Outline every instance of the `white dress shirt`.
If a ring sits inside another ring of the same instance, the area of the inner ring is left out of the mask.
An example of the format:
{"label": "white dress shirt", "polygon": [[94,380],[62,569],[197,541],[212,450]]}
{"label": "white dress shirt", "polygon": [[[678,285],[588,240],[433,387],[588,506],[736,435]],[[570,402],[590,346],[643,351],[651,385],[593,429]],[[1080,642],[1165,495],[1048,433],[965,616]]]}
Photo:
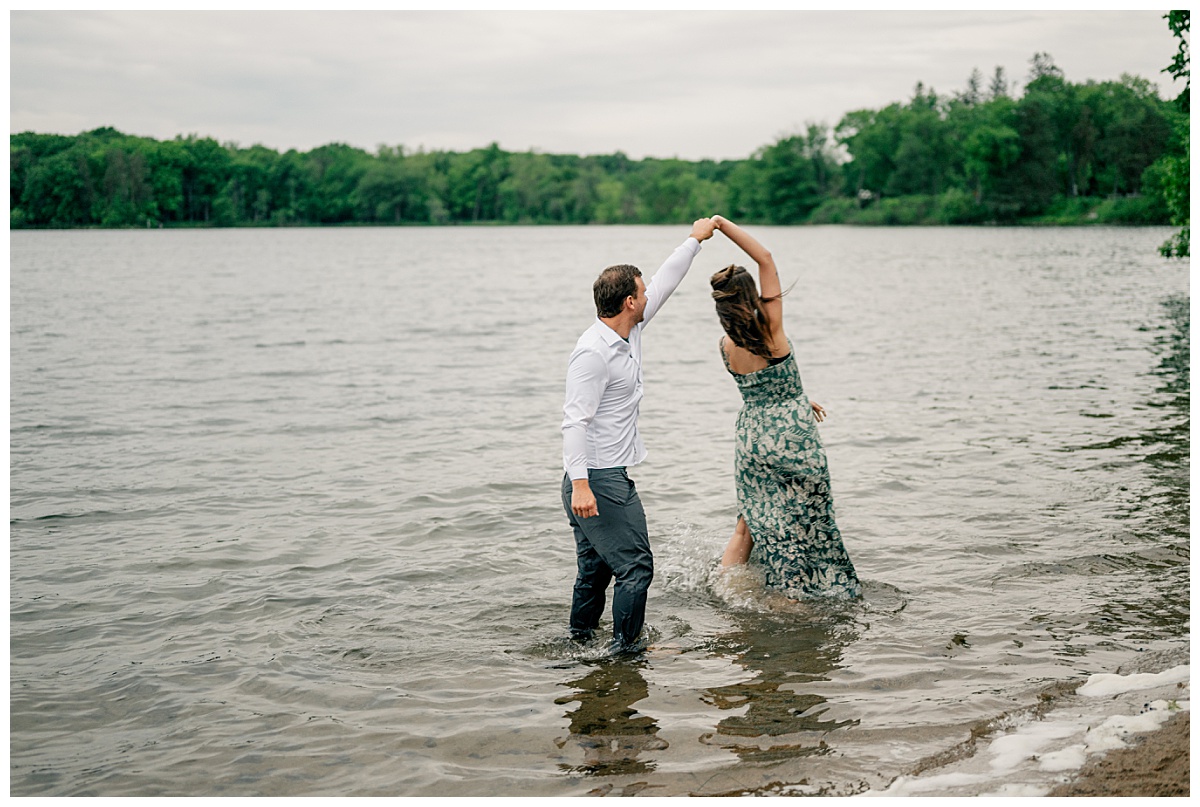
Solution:
{"label": "white dress shirt", "polygon": [[636,427],[643,392],[641,333],[684,277],[700,247],[700,242],[690,236],[664,262],[646,287],[647,301],[642,320],[631,331],[627,341],[599,319],[580,337],[569,359],[562,429],[564,469],[572,480],[587,478],[587,470],[636,465],[645,459],[647,451]]}

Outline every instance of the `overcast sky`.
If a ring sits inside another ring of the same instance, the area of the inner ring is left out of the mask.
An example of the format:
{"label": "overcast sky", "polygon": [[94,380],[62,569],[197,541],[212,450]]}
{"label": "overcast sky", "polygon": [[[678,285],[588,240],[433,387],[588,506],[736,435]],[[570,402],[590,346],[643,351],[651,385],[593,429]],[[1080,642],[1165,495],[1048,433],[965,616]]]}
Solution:
{"label": "overcast sky", "polygon": [[683,12],[298,12],[12,12],[10,16],[10,130],[74,134],[102,126],[161,139],[191,133],[282,150],[342,142],[373,150],[380,144],[464,151],[496,141],[506,150],[585,154],[624,152],[632,157],[741,158],[812,121],[834,124],[848,111],[908,100],[917,80],[945,95],[963,88],[973,67],[989,78],[1002,65],[1011,79],[1023,84],[1034,52],[1049,52],[1070,82],[1115,80],[1127,72],[1153,81],[1167,98],[1183,89],[1162,72],[1178,47],[1159,11],[868,12],[864,11]]}

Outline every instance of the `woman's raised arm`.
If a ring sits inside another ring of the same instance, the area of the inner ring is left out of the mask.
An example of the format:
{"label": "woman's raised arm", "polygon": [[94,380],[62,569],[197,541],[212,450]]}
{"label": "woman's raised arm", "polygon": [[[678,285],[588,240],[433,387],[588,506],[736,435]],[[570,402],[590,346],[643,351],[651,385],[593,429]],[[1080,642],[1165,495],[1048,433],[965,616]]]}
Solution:
{"label": "woman's raised arm", "polygon": [[782,291],[776,267],[770,251],[751,235],[738,225],[722,216],[717,215],[712,217],[718,229],[747,254],[759,266],[759,280],[760,294],[764,297],[777,297]]}
{"label": "woman's raised arm", "polygon": [[772,342],[778,338],[783,339],[786,346],[786,338],[783,333],[782,318],[782,287],[773,257],[769,250],[755,238],[738,225],[721,215],[712,216],[717,228],[747,254],[757,264],[759,271],[759,293],[764,299],[764,308],[770,321]]}

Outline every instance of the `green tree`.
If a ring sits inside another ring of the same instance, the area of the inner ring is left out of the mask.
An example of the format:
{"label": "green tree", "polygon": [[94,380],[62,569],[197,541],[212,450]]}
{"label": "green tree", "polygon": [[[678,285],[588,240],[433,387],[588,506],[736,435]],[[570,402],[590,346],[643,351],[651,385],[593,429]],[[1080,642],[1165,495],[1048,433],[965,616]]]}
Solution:
{"label": "green tree", "polygon": [[932,89],[926,92],[922,84],[918,82],[913,98],[907,108],[901,110],[899,140],[893,158],[896,167],[882,191],[887,195],[938,194],[948,186],[947,175],[952,162],[952,145],[943,115],[943,108],[937,95]]}
{"label": "green tree", "polygon": [[[1120,82],[1070,84],[1046,53],[1035,54],[1023,96],[1015,97],[999,67],[985,96],[979,71],[973,70],[964,91],[943,97],[919,84],[910,101],[847,113],[833,134],[819,123],[759,148],[745,161],[630,160],[624,153],[587,156],[505,152],[496,144],[462,153],[380,146],[374,154],[338,143],[282,154],[260,145],[245,148],[193,135],[162,142],[126,135],[105,126],[73,137],[27,133],[10,136],[10,227],[140,226],[156,220],[166,224],[223,226],[410,222],[649,223],[682,222],[718,209],[750,221],[789,224],[808,222],[950,223],[1080,214],[1096,207],[1084,197],[1137,195],[1102,207],[1112,221],[1188,223],[1188,116],[1160,98],[1146,80],[1124,76]],[[1187,12],[1171,12],[1173,30],[1186,31]],[[1187,78],[1186,42],[1177,69]]]}
{"label": "green tree", "polygon": [[622,180],[617,178],[607,177],[599,182],[597,186],[597,201],[595,209],[595,220],[600,223],[609,224],[614,224],[632,221],[636,214],[636,200]]}
{"label": "green tree", "polygon": [[[10,219],[13,226],[22,226],[32,223],[32,213],[21,206],[31,170],[42,161],[70,148],[75,144],[76,139],[68,136],[39,134],[30,131],[10,136]],[[40,221],[35,223],[45,224],[49,222]]]}
{"label": "green tree", "polygon": [[212,138],[197,138],[194,134],[184,138],[176,138],[185,156],[181,172],[182,207],[185,221],[209,223],[212,219],[214,202],[218,193],[228,181],[228,170],[231,159],[228,151]]}
{"label": "green tree", "polygon": [[868,192],[880,194],[890,185],[892,176],[897,168],[896,158],[903,130],[902,119],[905,113],[902,105],[894,103],[879,110],[858,110],[845,114],[835,130],[837,141],[845,147],[851,158],[845,166],[847,188],[851,193]]}
{"label": "green tree", "polygon": [[988,100],[994,101],[1001,98],[1009,98],[1009,83],[1005,75],[1005,69],[1001,66],[996,66],[994,72],[993,77],[989,85]]}
{"label": "green tree", "polygon": [[184,203],[182,173],[188,161],[188,155],[178,141],[168,141],[158,142],[148,141],[147,159],[149,174],[149,180],[157,209],[156,214],[159,221],[178,222],[183,217]]}
{"label": "green tree", "polygon": [[973,68],[966,85],[965,89],[957,95],[955,100],[964,105],[973,106],[980,103],[984,100],[982,85],[983,79],[982,74],[977,68]]}
{"label": "green tree", "polygon": [[1008,97],[1002,96],[987,104],[951,117],[951,124],[958,124],[963,164],[964,178],[976,204],[999,205],[996,195],[1005,176],[1020,154],[1020,136],[1015,127],[1015,105]]}
{"label": "green tree", "polygon": [[499,205],[500,186],[507,175],[508,155],[500,150],[494,141],[489,147],[451,157],[447,177],[449,198],[447,200],[452,220],[477,222],[495,220]]}
{"label": "green tree", "polygon": [[1078,137],[1074,138],[1077,153],[1090,158],[1094,168],[1095,192],[1114,195],[1140,192],[1141,173],[1165,151],[1172,135],[1167,106],[1158,98],[1156,89],[1145,80],[1123,74],[1120,82],[1089,83],[1080,89],[1081,108],[1079,128],[1089,124],[1088,138]]}
{"label": "green tree", "polygon": [[307,167],[304,155],[294,149],[289,149],[271,164],[267,177],[267,187],[271,195],[272,203],[271,221],[279,226],[305,222],[305,203],[313,191],[313,178]]}
{"label": "green tree", "polygon": [[[714,204],[726,203],[719,209],[728,209],[735,215],[754,221],[776,224],[791,224],[803,222],[833,188],[837,175],[837,167],[830,153],[828,128],[810,123],[805,133],[781,138],[773,144],[758,149],[749,159],[728,173],[726,193],[721,193],[716,183],[710,180],[705,201]],[[710,210],[709,205],[702,205],[689,209]]]}
{"label": "green tree", "polygon": [[302,157],[307,181],[298,182],[299,195],[298,203],[301,219],[309,223],[326,224],[353,222],[355,207],[352,194],[366,171],[371,157],[364,151],[345,144],[335,143],[313,149]]}
{"label": "green tree", "polygon": [[25,223],[55,227],[73,227],[92,223],[91,213],[96,197],[96,184],[85,144],[80,140],[69,149],[55,153],[31,166],[26,173],[20,206]]}
{"label": "green tree", "polygon": [[134,150],[129,152],[119,147],[111,147],[104,152],[103,159],[105,166],[102,183],[103,195],[100,199],[101,207],[94,215],[103,227],[114,227],[136,225],[158,217],[146,159],[140,151]]}
{"label": "green tree", "polygon": [[1160,252],[1166,257],[1190,257],[1190,56],[1186,34],[1190,28],[1190,10],[1174,10],[1165,15],[1172,33],[1179,41],[1178,50],[1171,65],[1164,69],[1175,79],[1185,78],[1185,88],[1176,99],[1176,103],[1182,114],[1177,124],[1177,137],[1182,148],[1182,154],[1168,157],[1164,166],[1164,183],[1166,202],[1171,214],[1171,224],[1182,227],[1180,231],[1160,247]]}
{"label": "green tree", "polygon": [[419,172],[415,161],[405,156],[401,148],[389,149],[382,147],[376,159],[369,164],[352,194],[352,200],[356,210],[356,220],[382,223],[423,222],[428,220],[428,207]]}
{"label": "green tree", "polygon": [[1033,57],[1029,81],[1025,93],[1016,105],[1015,126],[1020,138],[1021,151],[1006,178],[1006,188],[1020,215],[1035,215],[1047,209],[1056,197],[1075,187],[1076,162],[1067,145],[1073,122],[1072,112],[1075,105],[1071,89],[1046,53],[1038,53]]}
{"label": "green tree", "polygon": [[566,196],[567,177],[570,172],[555,164],[553,160],[545,155],[529,152],[509,155],[507,175],[501,180],[497,189],[499,216],[503,221],[534,223],[561,222],[569,218]]}

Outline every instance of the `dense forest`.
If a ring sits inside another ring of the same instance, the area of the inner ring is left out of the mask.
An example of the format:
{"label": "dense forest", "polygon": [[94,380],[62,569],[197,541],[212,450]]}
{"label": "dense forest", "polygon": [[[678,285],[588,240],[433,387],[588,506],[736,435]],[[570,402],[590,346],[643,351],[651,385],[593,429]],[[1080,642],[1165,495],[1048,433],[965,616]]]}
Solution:
{"label": "dense forest", "polygon": [[624,155],[584,156],[503,151],[495,144],[463,153],[381,146],[373,153],[341,143],[282,153],[257,144],[248,148],[195,135],[160,141],[103,128],[73,136],[31,133],[11,134],[10,221],[12,227],[92,227],[507,223],[677,223],[714,211],[755,223],[930,224],[1099,221],[1138,224],[1176,224],[1179,190],[1171,175],[1187,168],[1189,143],[1186,98],[1164,101],[1147,79],[1125,75],[1119,81],[1070,83],[1047,54],[1036,54],[1019,93],[999,67],[988,79],[975,70],[960,91],[943,95],[918,83],[909,101],[847,113],[835,127],[819,123],[763,147],[743,161],[633,160]]}

